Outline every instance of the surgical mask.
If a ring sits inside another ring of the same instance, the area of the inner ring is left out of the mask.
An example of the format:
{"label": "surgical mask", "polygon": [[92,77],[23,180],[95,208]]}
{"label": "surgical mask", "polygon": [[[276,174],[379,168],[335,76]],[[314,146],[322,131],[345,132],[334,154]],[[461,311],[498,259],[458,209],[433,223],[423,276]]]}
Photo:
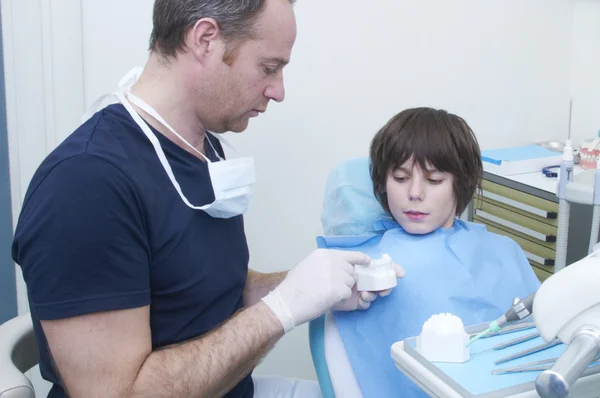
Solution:
{"label": "surgical mask", "polygon": [[[192,209],[204,211],[214,218],[227,218],[246,213],[252,193],[252,186],[255,182],[254,158],[249,157],[226,160],[220,157],[209,139],[205,137],[220,160],[216,162],[212,161],[175,131],[153,108],[129,91],[141,73],[141,69],[134,69],[125,76],[119,84],[119,90],[114,94],[122,104],[152,144],[161,164],[179,195],[185,204]],[[159,122],[188,146],[206,160],[215,198],[214,202],[201,206],[193,205],[184,195],[174,175],[158,139],[148,125],[134,109],[131,102]],[[92,107],[98,108],[104,98],[100,98]],[[224,139],[213,135],[223,143],[233,149]],[[91,113],[89,110],[84,118],[88,117]]]}

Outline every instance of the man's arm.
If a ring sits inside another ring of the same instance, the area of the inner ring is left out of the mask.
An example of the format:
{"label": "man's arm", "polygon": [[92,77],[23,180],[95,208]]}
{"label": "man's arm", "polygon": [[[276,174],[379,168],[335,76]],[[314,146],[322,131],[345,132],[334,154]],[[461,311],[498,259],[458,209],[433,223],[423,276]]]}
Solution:
{"label": "man's arm", "polygon": [[262,273],[249,269],[247,280],[243,295],[244,295],[244,306],[248,307],[253,305],[259,301],[278,286],[285,278],[288,272],[268,273]]}
{"label": "man's arm", "polygon": [[200,338],[152,351],[148,306],[132,309],[102,312],[58,320],[41,321],[56,367],[71,398],[88,397],[118,398],[125,397],[215,397],[224,395],[252,370],[258,362],[284,333],[281,323],[265,303],[261,302],[237,314],[219,328]]}

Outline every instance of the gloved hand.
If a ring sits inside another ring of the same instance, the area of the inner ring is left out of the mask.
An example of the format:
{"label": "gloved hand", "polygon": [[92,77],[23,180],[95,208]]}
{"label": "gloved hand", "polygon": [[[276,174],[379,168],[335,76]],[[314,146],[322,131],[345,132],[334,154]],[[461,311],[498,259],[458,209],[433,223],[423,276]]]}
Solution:
{"label": "gloved hand", "polygon": [[357,281],[357,275],[354,269],[355,264],[368,265],[371,260],[366,254],[359,252],[319,249],[312,253],[291,270],[277,288],[262,299],[280,320],[286,333],[297,326],[316,318],[337,304],[352,297],[352,290]]}
{"label": "gloved hand", "polygon": [[[388,289],[381,291],[365,291],[359,292],[356,284],[352,291],[352,296],[348,299],[341,302],[333,307],[332,310],[341,311],[350,311],[358,309],[363,310],[368,309],[373,301],[379,296],[384,297],[391,293],[392,289]],[[405,270],[398,264],[394,263],[394,266],[397,278],[401,278],[405,276]]]}

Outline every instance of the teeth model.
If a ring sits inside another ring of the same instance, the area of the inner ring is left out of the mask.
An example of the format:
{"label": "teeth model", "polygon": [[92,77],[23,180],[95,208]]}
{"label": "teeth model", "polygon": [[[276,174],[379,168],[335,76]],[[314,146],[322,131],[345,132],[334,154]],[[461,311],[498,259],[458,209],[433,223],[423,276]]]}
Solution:
{"label": "teeth model", "polygon": [[600,149],[599,145],[600,143],[600,139],[590,139],[586,140],[581,144],[580,153],[580,167],[587,169],[592,169],[596,168],[596,162],[598,161],[600,154]]}
{"label": "teeth model", "polygon": [[393,262],[388,254],[383,254],[382,258],[377,260],[372,260],[370,264],[365,266],[361,265],[355,265],[355,270],[358,274],[357,291],[383,291],[395,287],[397,284],[397,278]]}
{"label": "teeth model", "polygon": [[431,316],[423,325],[421,334],[417,338],[417,351],[427,359],[432,362],[447,362],[462,363],[468,361],[470,357],[470,348],[466,347],[469,341],[469,337],[465,331],[464,326],[460,318],[454,315],[447,313],[442,313]]}

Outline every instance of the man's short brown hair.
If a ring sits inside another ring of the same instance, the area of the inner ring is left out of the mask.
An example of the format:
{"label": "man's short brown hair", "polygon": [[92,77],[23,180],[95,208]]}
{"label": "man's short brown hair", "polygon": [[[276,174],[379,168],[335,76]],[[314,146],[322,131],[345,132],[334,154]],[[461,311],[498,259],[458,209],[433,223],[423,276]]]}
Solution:
{"label": "man's short brown hair", "polygon": [[[195,25],[197,21],[203,18],[213,18],[219,26],[221,33],[228,43],[224,59],[227,64],[232,62],[239,47],[244,41],[255,37],[254,25],[264,6],[266,0],[155,0],[153,12],[153,27],[149,44],[150,50],[155,51],[166,59],[175,57],[178,51],[185,50],[184,38],[187,31]],[[289,0],[292,5],[296,0]]]}
{"label": "man's short brown hair", "polygon": [[483,170],[479,145],[473,132],[466,122],[460,117],[442,110],[423,107],[404,110],[390,119],[386,125],[382,127],[372,140],[370,150],[370,169],[376,198],[391,216],[386,193],[386,184],[388,173],[400,167],[407,161],[412,159],[415,165],[424,170],[432,166],[441,171],[454,175],[453,191],[457,202],[456,215],[460,215],[467,207],[481,181]]}

